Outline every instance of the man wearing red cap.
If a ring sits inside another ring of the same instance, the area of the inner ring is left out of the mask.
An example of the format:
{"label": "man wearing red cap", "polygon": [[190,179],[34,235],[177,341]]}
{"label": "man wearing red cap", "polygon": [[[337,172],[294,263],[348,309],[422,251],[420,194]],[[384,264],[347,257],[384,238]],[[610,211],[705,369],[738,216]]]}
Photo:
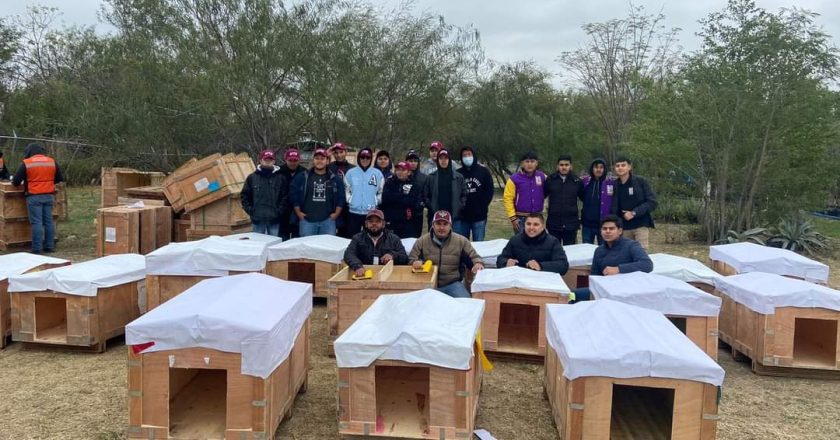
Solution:
{"label": "man wearing red cap", "polygon": [[433,264],[438,267],[437,290],[456,298],[470,298],[470,293],[462,282],[465,269],[464,262],[469,262],[472,267],[472,272],[476,273],[484,268],[481,257],[476,253],[469,240],[459,234],[452,232],[452,217],[450,213],[445,211],[438,211],[433,215],[432,230],[417,240],[409,255],[409,262],[415,269],[419,269],[426,260],[431,260]]}
{"label": "man wearing red cap", "polygon": [[334,174],[338,175],[343,178],[346,173],[355,166],[346,160],[346,152],[347,148],[345,144],[341,142],[336,142],[329,148],[333,156],[333,160],[329,165],[329,170]]}
{"label": "man wearing red cap", "polygon": [[438,211],[447,211],[452,215],[453,219],[458,220],[467,198],[467,189],[463,174],[454,171],[448,150],[442,148],[437,156],[437,169],[427,178],[424,190],[424,201],[429,213],[429,224],[431,224],[431,214]]}
{"label": "man wearing red cap", "polygon": [[[280,166],[280,173],[286,177],[287,182],[291,183],[298,174],[306,171],[306,168],[300,164],[300,153],[298,149],[294,148],[289,148],[284,155],[284,164]],[[282,240],[287,240],[295,237],[299,237],[299,221],[292,208],[291,203],[291,198],[289,198],[288,207],[288,215],[283,219],[281,219],[280,231]]]}
{"label": "man wearing red cap", "polygon": [[423,211],[422,206],[422,187],[412,179],[411,165],[404,161],[397,163],[393,175],[387,179],[384,188],[381,207],[385,215],[386,224],[399,238],[416,238],[420,236],[420,228],[415,227],[417,217],[422,222]]}
{"label": "man wearing red cap", "polygon": [[347,205],[349,212],[347,227],[348,233],[352,236],[358,233],[363,227],[367,213],[378,206],[381,202],[382,193],[384,186],[384,178],[380,170],[373,166],[373,151],[369,148],[363,148],[358,152],[357,159],[358,166],[351,169],[344,175],[344,182]]}
{"label": "man wearing red cap", "polygon": [[437,160],[439,152],[444,149],[443,143],[439,141],[435,141],[430,144],[429,149],[429,157],[420,167],[420,172],[427,176],[432,174],[438,167]]}
{"label": "man wearing red cap", "polygon": [[243,210],[250,215],[254,232],[275,236],[279,236],[281,220],[288,217],[288,200],[289,184],[285,177],[280,171],[280,167],[275,165],[275,153],[271,150],[265,150],[260,153],[260,163],[256,170],[246,178],[240,197]]}
{"label": "man wearing red cap", "polygon": [[291,185],[291,198],[294,211],[300,222],[299,232],[302,237],[321,234],[336,235],[336,221],[341,214],[345,203],[343,180],[338,176],[330,172],[328,168],[328,159],[326,150],[319,148],[313,152],[313,168],[297,175]]}
{"label": "man wearing red cap", "polygon": [[365,265],[383,265],[392,261],[396,265],[405,265],[409,261],[406,251],[399,237],[385,228],[385,218],[383,212],[378,209],[374,209],[367,213],[364,226],[364,230],[354,235],[344,254],[344,261],[357,276],[364,276]]}

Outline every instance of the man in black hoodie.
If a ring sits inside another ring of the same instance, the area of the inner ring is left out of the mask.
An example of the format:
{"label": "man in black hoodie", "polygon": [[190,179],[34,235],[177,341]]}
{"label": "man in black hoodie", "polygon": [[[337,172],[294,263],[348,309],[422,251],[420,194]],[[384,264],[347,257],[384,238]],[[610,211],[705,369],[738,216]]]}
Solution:
{"label": "man in black hoodie", "polygon": [[275,153],[269,149],[260,153],[260,163],[256,170],[247,177],[241,192],[241,202],[243,209],[251,218],[254,232],[268,235],[279,236],[281,221],[289,216],[289,183],[286,178],[281,172],[279,167],[275,165]]}
{"label": "man in black hoodie", "polygon": [[463,213],[463,209],[466,199],[466,189],[463,176],[454,171],[448,150],[442,148],[437,155],[437,169],[427,177],[424,190],[424,202],[429,214],[428,228],[431,228],[433,212],[446,211],[457,221]]}
{"label": "man in black hoodie", "polygon": [[577,231],[580,225],[578,205],[578,198],[581,187],[581,181],[572,171],[571,155],[563,155],[558,158],[556,172],[550,175],[545,184],[544,193],[548,201],[548,208],[547,227],[548,231],[565,245],[576,244]]}
{"label": "man in black hoodie", "polygon": [[494,193],[493,179],[488,169],[479,164],[474,149],[469,146],[464,146],[460,151],[460,160],[462,167],[456,171],[464,177],[467,192],[465,205],[461,212],[460,217],[456,219],[453,228],[455,232],[473,241],[484,241],[489,206],[492,201]]}
{"label": "man in black hoodie", "polygon": [[582,232],[582,243],[599,244],[603,242],[600,231],[601,221],[610,214],[612,207],[612,202],[615,192],[616,179],[607,173],[607,164],[603,158],[595,158],[589,166],[589,174],[581,177],[582,186],[581,191],[582,208],[581,212]]}
{"label": "man in black hoodie", "polygon": [[12,180],[14,186],[24,185],[29,220],[31,227],[32,242],[31,249],[33,254],[39,254],[43,251],[49,253],[54,251],[55,228],[52,216],[52,210],[54,203],[55,185],[63,181],[63,177],[60,169],[54,159],[46,155],[44,147],[36,142],[27,146],[24,152],[24,160],[18,168]]}
{"label": "man in black hoodie", "polygon": [[[284,154],[284,164],[280,166],[280,173],[285,176],[289,186],[297,175],[308,170],[304,166],[300,165],[300,151],[294,148],[289,148]],[[287,205],[288,213],[281,221],[280,228],[280,236],[285,241],[291,238],[299,237],[299,221],[292,208],[290,197]]]}

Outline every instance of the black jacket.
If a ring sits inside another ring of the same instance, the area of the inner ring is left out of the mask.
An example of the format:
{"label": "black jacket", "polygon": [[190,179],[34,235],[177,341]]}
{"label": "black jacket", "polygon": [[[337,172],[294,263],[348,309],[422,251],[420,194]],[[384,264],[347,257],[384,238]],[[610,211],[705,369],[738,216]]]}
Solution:
{"label": "black jacket", "polygon": [[[344,208],[346,204],[343,178],[330,172],[327,169],[328,183],[326,196],[327,200],[327,209],[329,213],[334,213],[337,208]],[[302,208],[308,195],[308,182],[311,176],[315,174],[314,168],[302,173],[298,173],[290,185],[290,195],[292,207]]]}
{"label": "black jacket", "polygon": [[408,255],[399,237],[387,229],[383,231],[383,235],[375,245],[365,230],[354,235],[344,254],[344,261],[354,271],[364,266],[373,264],[373,260],[374,256],[379,257],[380,261],[382,256],[389,253],[393,256],[395,265],[406,265],[408,262]]}
{"label": "black jacket", "polygon": [[280,170],[280,167],[275,166],[270,170],[266,170],[261,167],[247,177],[241,193],[241,203],[244,210],[251,218],[253,222],[268,223],[277,223],[288,217],[290,207],[289,200],[289,182]]}
{"label": "black jacket", "polygon": [[9,180],[10,178],[10,174],[7,167],[6,167],[4,158],[0,156],[0,180]]}
{"label": "black jacket", "polygon": [[581,194],[582,182],[574,173],[569,173],[564,180],[559,173],[555,172],[548,177],[544,189],[544,193],[548,201],[547,229],[551,231],[566,231],[577,230],[580,226],[580,222],[578,204],[578,199]]}
{"label": "black jacket", "polygon": [[[26,180],[27,173],[25,163],[21,162],[12,179],[12,183],[14,186],[18,186],[22,184],[27,184],[25,188],[25,194],[28,195],[28,184]],[[24,151],[24,160],[39,154],[46,154],[44,147],[39,144],[32,143],[27,146]],[[57,162],[55,165],[56,169],[55,170],[54,183],[59,183],[64,181],[63,174]]]}
{"label": "black jacket", "polygon": [[590,273],[593,275],[603,275],[603,270],[609,266],[618,267],[620,273],[641,272],[651,273],[653,269],[653,263],[642,246],[637,242],[620,236],[610,247],[605,243],[601,244],[595,251]]}
{"label": "black jacket", "polygon": [[[405,222],[410,221],[418,216],[422,218],[423,188],[410,178],[406,181],[399,180],[396,175],[392,175],[385,183],[380,207],[384,213],[386,222],[390,224]],[[411,210],[411,220],[407,215],[407,210]]]}
{"label": "black jacket", "polygon": [[488,169],[480,165],[473,149],[469,147],[464,147],[460,152],[469,151],[473,152],[474,162],[470,167],[462,166],[456,171],[464,177],[466,188],[466,203],[461,211],[460,218],[465,221],[470,222],[477,222],[487,220],[489,206],[492,201],[494,194],[494,184],[493,179]]}
{"label": "black jacket", "polygon": [[[442,207],[440,203],[439,190],[439,179],[442,173],[435,171],[426,177],[424,187],[424,202],[431,216],[437,211],[443,209],[449,211],[448,207]],[[466,200],[466,187],[463,176],[453,169],[452,171],[451,192],[451,199],[452,205],[451,214],[453,219],[460,219]],[[450,162],[450,169],[452,166],[452,162]]]}
{"label": "black jacket", "polygon": [[334,161],[328,164],[328,168],[331,173],[339,176],[343,179],[344,175],[351,169],[355,167],[355,165],[351,164],[347,160],[340,162]]}
{"label": "black jacket", "polygon": [[544,272],[554,272],[564,275],[568,270],[569,264],[561,243],[557,238],[544,231],[541,235],[530,239],[524,232],[520,233],[511,238],[497,259],[497,267],[502,268],[507,266],[508,259],[514,259],[518,261],[517,266],[526,267],[527,262],[531,260],[537,261]]}
{"label": "black jacket", "polygon": [[635,211],[635,217],[629,221],[624,220],[624,229],[632,230],[642,227],[654,227],[654,222],[650,213],[657,208],[657,200],[656,195],[649,184],[646,179],[636,176],[631,173],[629,178],[626,183],[622,183],[620,179],[616,181],[615,195],[613,199],[612,209],[612,213],[623,219],[623,211]]}
{"label": "black jacket", "polygon": [[307,168],[300,165],[293,171],[289,168],[287,164],[282,164],[284,165],[280,165],[280,173],[284,175],[289,183],[300,173],[307,171]]}

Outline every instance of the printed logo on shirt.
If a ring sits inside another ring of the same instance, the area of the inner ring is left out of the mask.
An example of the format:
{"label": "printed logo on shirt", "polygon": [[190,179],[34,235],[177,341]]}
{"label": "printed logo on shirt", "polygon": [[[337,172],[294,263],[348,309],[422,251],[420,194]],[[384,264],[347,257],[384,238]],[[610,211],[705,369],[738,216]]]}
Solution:
{"label": "printed logo on shirt", "polygon": [[633,187],[629,187],[628,190],[628,194],[631,196],[635,195],[634,194],[634,189]]}
{"label": "printed logo on shirt", "polygon": [[614,194],[614,189],[613,185],[608,185],[606,186],[607,192],[607,194],[611,196]]}
{"label": "printed logo on shirt", "polygon": [[327,182],[325,181],[320,183],[316,181],[313,187],[313,194],[312,201],[317,202],[326,202],[326,192]]}
{"label": "printed logo on shirt", "polygon": [[375,175],[372,175],[370,178],[369,182],[368,180],[368,185],[375,186],[377,186],[377,180]]}
{"label": "printed logo on shirt", "polygon": [[467,192],[470,193],[476,193],[481,186],[481,182],[476,178],[472,177],[467,179],[466,180],[465,184],[466,182]]}
{"label": "printed logo on shirt", "polygon": [[407,195],[408,195],[413,187],[413,184],[411,183],[407,183],[402,185],[401,190],[402,194]]}
{"label": "printed logo on shirt", "polygon": [[542,180],[541,176],[535,176],[535,181],[537,186],[541,186],[542,184]]}

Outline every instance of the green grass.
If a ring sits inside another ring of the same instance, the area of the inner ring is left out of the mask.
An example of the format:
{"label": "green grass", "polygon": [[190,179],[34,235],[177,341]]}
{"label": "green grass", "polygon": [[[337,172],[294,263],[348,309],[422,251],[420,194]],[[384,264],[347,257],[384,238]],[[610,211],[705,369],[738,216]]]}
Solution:
{"label": "green grass", "polygon": [[96,228],[94,223],[97,210],[100,206],[100,188],[95,186],[86,186],[82,187],[68,187],[68,202],[69,216],[67,221],[58,222],[56,226],[59,241],[56,247],[56,256],[71,259],[75,261],[91,259],[95,256],[95,250]]}
{"label": "green grass", "polygon": [[817,230],[822,234],[828,237],[836,239],[840,239],[840,221],[836,220],[832,220],[816,217],[812,217],[813,223]]}

